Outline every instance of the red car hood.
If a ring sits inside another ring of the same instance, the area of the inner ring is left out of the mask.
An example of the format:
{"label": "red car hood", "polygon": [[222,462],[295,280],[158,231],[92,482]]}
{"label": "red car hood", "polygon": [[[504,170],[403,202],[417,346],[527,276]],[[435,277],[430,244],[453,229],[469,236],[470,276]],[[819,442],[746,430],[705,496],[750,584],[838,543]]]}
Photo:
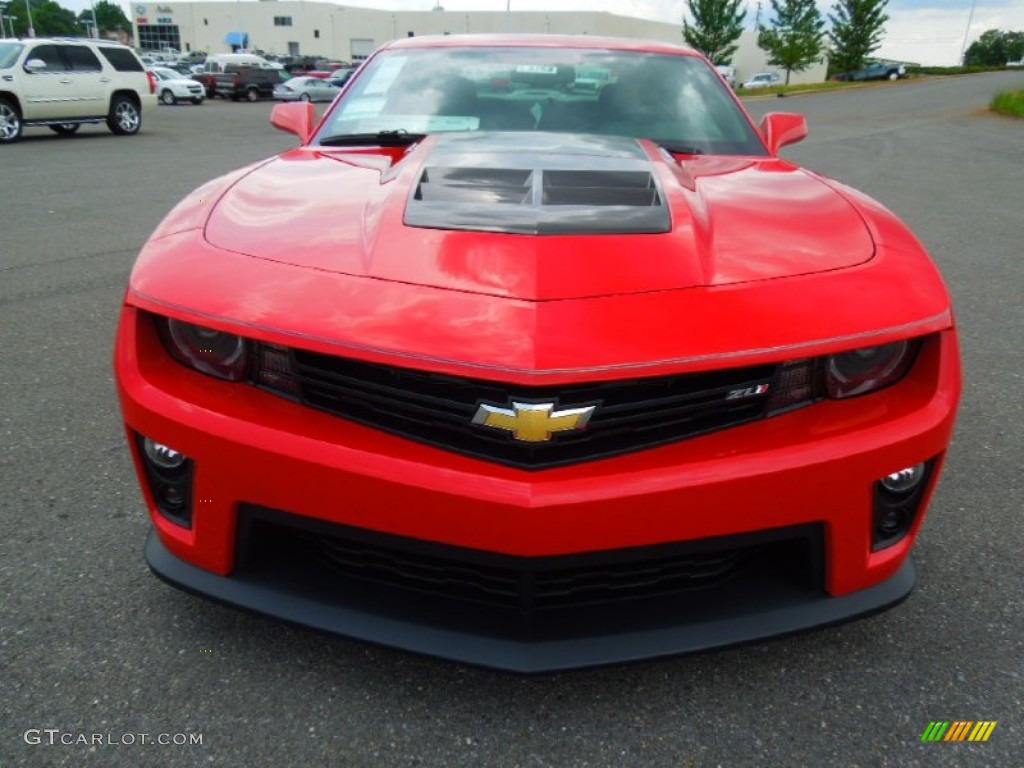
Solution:
{"label": "red car hood", "polygon": [[[875,247],[861,217],[847,200],[813,175],[777,159],[699,157],[678,161],[650,143],[607,137],[558,137],[534,146],[503,146],[480,137],[429,137],[393,164],[388,156],[307,146],[251,170],[221,196],[205,224],[205,237],[212,246],[250,256],[317,270],[460,291],[535,300],[578,298],[749,282],[845,268],[871,260]],[[645,173],[650,177],[649,189],[636,188]],[[560,190],[547,187],[549,178],[564,186]],[[530,199],[531,185],[545,188]]]}

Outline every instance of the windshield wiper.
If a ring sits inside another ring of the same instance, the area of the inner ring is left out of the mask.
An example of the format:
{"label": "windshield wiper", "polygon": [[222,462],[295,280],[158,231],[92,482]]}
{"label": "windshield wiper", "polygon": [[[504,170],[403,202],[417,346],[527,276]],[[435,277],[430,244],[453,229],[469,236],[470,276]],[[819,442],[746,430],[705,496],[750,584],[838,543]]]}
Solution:
{"label": "windshield wiper", "polygon": [[663,149],[671,153],[680,154],[703,155],[704,151],[694,146],[671,141],[663,141],[655,140],[656,143]]}
{"label": "windshield wiper", "polygon": [[422,140],[426,134],[409,132],[404,129],[398,129],[369,133],[343,134],[321,138],[318,143],[323,146],[340,146],[374,144],[382,146],[406,146]]}

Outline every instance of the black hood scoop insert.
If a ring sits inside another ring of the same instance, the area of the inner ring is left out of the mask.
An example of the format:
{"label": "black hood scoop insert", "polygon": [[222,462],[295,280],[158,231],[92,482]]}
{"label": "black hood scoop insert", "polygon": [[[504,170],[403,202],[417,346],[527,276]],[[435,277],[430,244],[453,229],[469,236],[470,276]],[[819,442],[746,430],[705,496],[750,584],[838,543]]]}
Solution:
{"label": "black hood scoop insert", "polygon": [[404,223],[414,227],[528,234],[650,234],[670,231],[669,214],[648,157],[634,139],[586,135],[519,133],[515,134],[461,134],[442,136],[427,158],[407,206]]}

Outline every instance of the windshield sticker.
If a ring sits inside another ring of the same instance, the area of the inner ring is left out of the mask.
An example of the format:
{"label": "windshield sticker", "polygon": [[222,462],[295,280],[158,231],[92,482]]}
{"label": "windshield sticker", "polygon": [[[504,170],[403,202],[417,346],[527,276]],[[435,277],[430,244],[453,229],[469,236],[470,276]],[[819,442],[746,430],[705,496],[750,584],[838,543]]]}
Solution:
{"label": "windshield sticker", "polygon": [[351,116],[346,113],[338,123],[340,129],[343,125],[345,133],[376,133],[386,131],[404,131],[410,133],[424,133],[475,131],[479,129],[480,118],[472,116],[455,116],[403,115]]}
{"label": "windshield sticker", "polygon": [[520,64],[515,67],[515,72],[519,73],[556,75],[558,73],[558,69],[556,66],[528,64]]}

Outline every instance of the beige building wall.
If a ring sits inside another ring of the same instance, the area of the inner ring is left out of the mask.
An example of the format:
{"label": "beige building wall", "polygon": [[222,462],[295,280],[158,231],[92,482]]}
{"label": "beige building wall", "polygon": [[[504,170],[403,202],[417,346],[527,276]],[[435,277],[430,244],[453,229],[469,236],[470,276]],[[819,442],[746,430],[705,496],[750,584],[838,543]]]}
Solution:
{"label": "beige building wall", "polygon": [[[246,32],[250,48],[284,55],[297,48],[300,55],[317,55],[344,61],[356,61],[361,51],[407,35],[506,33],[592,34],[683,43],[681,24],[664,23],[600,12],[519,12],[391,11],[297,0],[264,0],[260,2],[136,3],[131,6],[134,38],[139,41],[139,25],[161,22],[177,25],[183,49],[213,53],[232,51],[226,39],[230,32]],[[741,39],[741,46],[733,61],[740,82],[761,71],[782,71],[767,65],[767,55],[756,46],[756,32],[748,30]],[[824,62],[802,73],[794,73],[791,83],[823,82],[826,68]],[[290,19],[290,26],[283,26],[280,19]]]}

